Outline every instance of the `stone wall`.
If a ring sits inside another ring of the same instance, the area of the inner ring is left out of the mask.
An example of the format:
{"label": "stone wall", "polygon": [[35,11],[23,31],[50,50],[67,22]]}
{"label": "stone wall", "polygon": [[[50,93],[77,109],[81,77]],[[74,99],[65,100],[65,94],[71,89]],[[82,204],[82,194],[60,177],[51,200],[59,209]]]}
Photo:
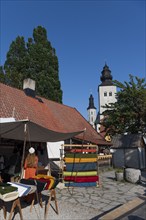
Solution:
{"label": "stone wall", "polygon": [[138,169],[140,165],[139,157],[139,153],[137,148],[132,148],[134,149],[130,148],[132,149],[115,149],[115,152],[113,154],[113,166],[116,167],[129,167]]}

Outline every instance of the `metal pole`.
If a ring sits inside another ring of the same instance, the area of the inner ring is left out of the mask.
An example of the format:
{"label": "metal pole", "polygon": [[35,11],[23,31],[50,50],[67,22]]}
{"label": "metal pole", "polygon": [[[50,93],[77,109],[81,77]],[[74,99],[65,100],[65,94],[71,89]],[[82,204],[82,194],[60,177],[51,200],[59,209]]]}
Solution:
{"label": "metal pole", "polygon": [[24,127],[24,138],[23,151],[21,163],[21,173],[20,177],[22,180],[24,172],[24,166],[23,168],[24,164],[24,160],[26,145],[26,141],[27,129],[27,125],[25,122]]}

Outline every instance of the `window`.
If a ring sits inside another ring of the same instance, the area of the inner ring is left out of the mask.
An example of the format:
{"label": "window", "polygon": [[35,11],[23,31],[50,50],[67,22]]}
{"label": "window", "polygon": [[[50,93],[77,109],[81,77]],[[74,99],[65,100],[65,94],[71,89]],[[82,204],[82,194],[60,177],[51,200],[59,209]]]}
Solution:
{"label": "window", "polygon": [[109,92],[109,96],[112,96],[112,92]]}
{"label": "window", "polygon": [[107,92],[104,92],[104,96],[107,96]]}

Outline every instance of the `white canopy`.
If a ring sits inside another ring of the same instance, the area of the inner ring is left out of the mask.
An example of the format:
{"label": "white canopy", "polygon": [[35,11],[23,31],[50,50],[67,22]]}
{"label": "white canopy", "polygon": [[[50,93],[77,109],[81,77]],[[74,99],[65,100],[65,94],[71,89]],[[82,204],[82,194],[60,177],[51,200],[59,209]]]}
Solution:
{"label": "white canopy", "polygon": [[24,140],[34,142],[55,142],[69,139],[85,131],[86,130],[77,131],[69,133],[63,133],[50,130],[43,127],[35,123],[28,120],[23,120],[21,121],[2,122],[0,124],[0,138],[12,139],[19,140]]}

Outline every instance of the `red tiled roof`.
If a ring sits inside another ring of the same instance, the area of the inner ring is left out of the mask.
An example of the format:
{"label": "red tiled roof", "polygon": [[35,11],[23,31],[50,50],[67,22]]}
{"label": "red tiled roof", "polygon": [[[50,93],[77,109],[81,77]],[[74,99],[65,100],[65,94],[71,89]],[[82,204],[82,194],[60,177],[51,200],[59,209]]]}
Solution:
{"label": "red tiled roof", "polygon": [[[59,132],[72,132],[82,130],[86,128],[84,139],[89,142],[97,144],[102,145],[108,144],[92,127],[80,113],[74,108],[40,97],[36,97],[42,99],[43,103],[38,100],[38,99],[30,97],[25,94],[23,90],[21,90],[8,86],[4,84],[0,83],[0,118],[13,117],[18,120],[28,119],[46,128]],[[83,134],[79,134],[76,138],[83,139]]]}

